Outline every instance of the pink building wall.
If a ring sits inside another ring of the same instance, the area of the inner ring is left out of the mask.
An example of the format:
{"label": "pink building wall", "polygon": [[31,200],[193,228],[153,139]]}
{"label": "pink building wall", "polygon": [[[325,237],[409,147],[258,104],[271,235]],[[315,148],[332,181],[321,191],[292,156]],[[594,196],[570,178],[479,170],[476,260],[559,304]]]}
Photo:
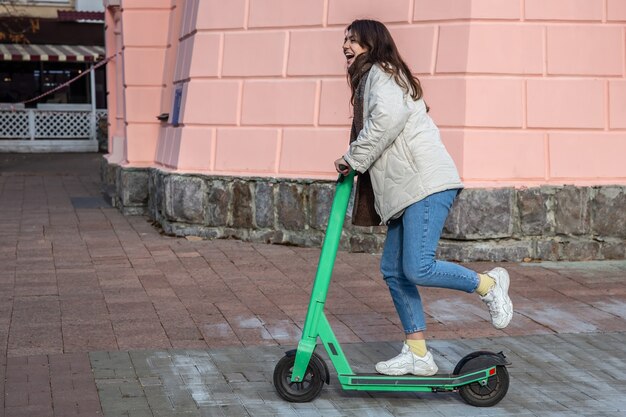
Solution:
{"label": "pink building wall", "polygon": [[[110,4],[107,20],[107,49],[110,55],[122,49],[123,57],[108,67],[118,75],[109,77],[109,102],[123,118],[111,118],[109,162],[132,166],[154,166],[173,171],[248,176],[313,178],[335,178],[332,161],[346,150],[350,125],[349,92],[345,79],[345,60],[341,51],[345,26],[355,18],[374,18],[385,22],[396,39],[402,55],[424,85],[426,101],[467,186],[626,183],[626,0],[295,0],[122,0],[119,10]],[[174,92],[179,87],[183,93],[178,127],[156,120],[157,114],[172,113]],[[115,15],[122,22],[118,43],[114,43]]]}

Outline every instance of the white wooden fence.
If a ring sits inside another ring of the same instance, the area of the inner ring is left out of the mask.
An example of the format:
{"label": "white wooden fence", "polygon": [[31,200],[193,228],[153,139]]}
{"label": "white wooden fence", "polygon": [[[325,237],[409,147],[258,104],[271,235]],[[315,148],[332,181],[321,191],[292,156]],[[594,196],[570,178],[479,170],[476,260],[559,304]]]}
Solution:
{"label": "white wooden fence", "polygon": [[70,105],[65,105],[62,110],[58,109],[52,110],[53,105],[33,109],[10,109],[0,110],[0,152],[94,152],[98,150],[98,127],[101,119],[107,120],[107,109],[96,110],[95,114],[81,106],[74,108]]}

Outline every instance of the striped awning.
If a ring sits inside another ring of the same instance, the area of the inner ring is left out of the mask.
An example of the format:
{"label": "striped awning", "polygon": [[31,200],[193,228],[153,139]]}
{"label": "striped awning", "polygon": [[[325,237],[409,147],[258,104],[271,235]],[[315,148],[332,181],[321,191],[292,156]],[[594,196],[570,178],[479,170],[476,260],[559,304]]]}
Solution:
{"label": "striped awning", "polygon": [[100,21],[104,21],[105,12],[90,11],[64,10],[57,10],[58,21],[76,21],[81,20]]}
{"label": "striped awning", "polygon": [[40,61],[63,62],[94,62],[103,59],[105,55],[105,50],[103,46],[65,45],[23,44],[0,44],[0,60],[9,61]]}

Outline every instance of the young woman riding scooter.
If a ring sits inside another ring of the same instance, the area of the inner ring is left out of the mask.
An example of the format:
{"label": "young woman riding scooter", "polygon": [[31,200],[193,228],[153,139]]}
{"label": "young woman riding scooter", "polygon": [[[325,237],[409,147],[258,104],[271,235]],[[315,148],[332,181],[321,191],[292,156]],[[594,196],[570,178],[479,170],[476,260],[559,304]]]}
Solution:
{"label": "young woman riding scooter", "polygon": [[429,116],[420,83],[402,59],[388,30],[383,23],[372,20],[356,20],[347,27],[343,48],[348,65],[348,81],[351,88],[354,116],[349,150],[335,162],[336,171],[345,176],[353,169],[359,174],[353,223],[360,225],[388,225],[381,263],[381,269],[405,333],[405,341],[401,353],[394,358],[376,364],[375,371],[387,375],[435,375],[438,369],[431,352],[427,350],[424,333],[426,326],[422,302],[417,286],[446,288],[477,293],[489,309],[493,326],[501,330],[508,325],[513,315],[513,306],[508,294],[510,280],[506,269],[498,267],[485,273],[477,273],[460,265],[435,259],[439,239],[452,204],[463,186],[454,163],[441,141],[438,128]]}

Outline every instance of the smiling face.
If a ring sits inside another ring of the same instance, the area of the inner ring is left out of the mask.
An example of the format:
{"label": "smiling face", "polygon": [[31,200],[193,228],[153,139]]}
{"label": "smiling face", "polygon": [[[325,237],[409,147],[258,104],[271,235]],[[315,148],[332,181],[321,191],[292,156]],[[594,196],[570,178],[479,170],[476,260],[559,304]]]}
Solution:
{"label": "smiling face", "polygon": [[354,61],[357,56],[367,51],[367,49],[360,45],[351,30],[347,30],[343,45],[343,51],[346,58],[348,67],[350,67]]}

